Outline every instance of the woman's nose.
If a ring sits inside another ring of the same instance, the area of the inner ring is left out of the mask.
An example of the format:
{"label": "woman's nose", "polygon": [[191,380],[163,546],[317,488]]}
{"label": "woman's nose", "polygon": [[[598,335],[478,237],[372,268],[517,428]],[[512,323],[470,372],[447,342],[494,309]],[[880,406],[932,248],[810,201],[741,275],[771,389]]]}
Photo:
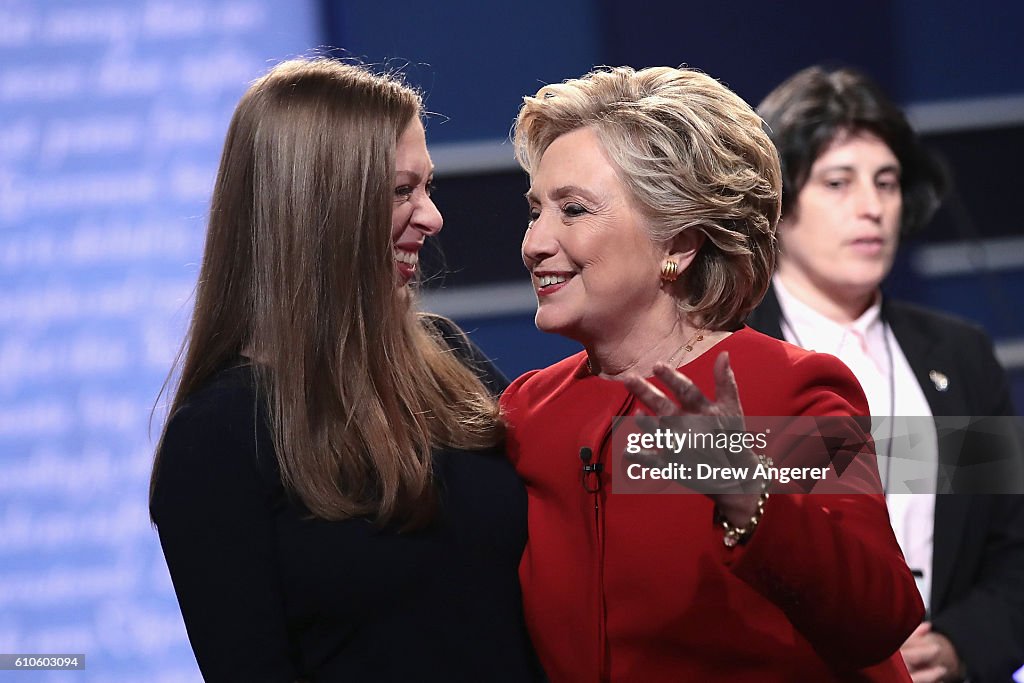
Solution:
{"label": "woman's nose", "polygon": [[414,212],[412,220],[413,226],[428,236],[433,236],[440,232],[443,226],[443,218],[440,212],[431,198],[427,195]]}
{"label": "woman's nose", "polygon": [[872,184],[861,187],[858,199],[858,208],[861,214],[873,220],[880,220],[882,216],[883,210],[881,191]]}
{"label": "woman's nose", "polygon": [[548,229],[545,221],[541,217],[532,221],[525,233],[521,249],[523,261],[528,269],[556,253],[558,248],[552,232]]}

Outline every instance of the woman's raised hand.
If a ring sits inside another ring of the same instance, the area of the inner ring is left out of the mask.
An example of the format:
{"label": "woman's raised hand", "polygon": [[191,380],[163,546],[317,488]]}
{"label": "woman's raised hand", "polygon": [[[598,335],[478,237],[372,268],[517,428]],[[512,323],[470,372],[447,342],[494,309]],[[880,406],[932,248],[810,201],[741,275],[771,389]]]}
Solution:
{"label": "woman's raised hand", "polygon": [[[745,423],[736,380],[730,365],[728,353],[723,351],[716,359],[714,369],[716,400],[712,401],[684,374],[661,362],[654,367],[654,374],[665,386],[675,399],[671,398],[649,380],[635,375],[628,375],[621,380],[654,417],[639,417],[638,422],[645,430],[666,429],[682,434],[691,430],[703,433],[726,434],[745,433]],[[670,463],[676,463],[693,468],[701,464],[716,468],[748,468],[746,472],[753,472],[760,461],[750,448],[714,447],[679,449],[644,449],[627,457],[645,466],[662,467]],[[717,504],[720,513],[735,523],[742,524],[754,513],[761,488],[760,482],[750,477],[744,479],[708,480],[701,482],[700,490]]]}

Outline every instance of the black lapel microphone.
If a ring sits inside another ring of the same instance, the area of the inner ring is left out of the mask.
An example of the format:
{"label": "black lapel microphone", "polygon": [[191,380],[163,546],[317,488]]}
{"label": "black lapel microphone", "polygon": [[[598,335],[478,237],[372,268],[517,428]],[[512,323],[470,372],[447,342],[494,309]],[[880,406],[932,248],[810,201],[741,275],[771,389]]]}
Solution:
{"label": "black lapel microphone", "polygon": [[582,464],[581,482],[585,490],[589,493],[597,493],[601,487],[601,481],[600,474],[604,468],[603,464],[599,462],[591,462],[593,458],[593,452],[591,448],[587,447],[580,447],[579,456]]}
{"label": "black lapel microphone", "polygon": [[579,456],[583,464],[582,472],[587,473],[591,473],[589,472],[599,473],[603,471],[603,464],[599,462],[595,463],[591,463],[593,455],[592,449],[588,447],[582,447],[579,452]]}

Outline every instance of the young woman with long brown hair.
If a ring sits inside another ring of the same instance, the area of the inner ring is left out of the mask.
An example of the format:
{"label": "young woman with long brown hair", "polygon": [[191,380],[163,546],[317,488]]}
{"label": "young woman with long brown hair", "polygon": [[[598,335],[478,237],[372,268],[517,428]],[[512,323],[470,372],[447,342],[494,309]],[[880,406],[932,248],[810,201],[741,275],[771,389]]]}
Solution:
{"label": "young woman with long brown hair", "polygon": [[425,144],[420,97],[396,78],[327,59],[284,61],[252,85],[239,104],[230,125],[214,191],[195,305],[168,419],[158,448],[151,484],[151,508],[193,648],[205,679],[229,681],[360,680],[530,680],[538,675],[523,625],[516,571],[526,534],[526,495],[499,447],[503,434],[494,395],[505,387],[504,378],[450,321],[416,313],[411,290],[423,241],[441,230],[442,220],[430,197],[433,167]]}

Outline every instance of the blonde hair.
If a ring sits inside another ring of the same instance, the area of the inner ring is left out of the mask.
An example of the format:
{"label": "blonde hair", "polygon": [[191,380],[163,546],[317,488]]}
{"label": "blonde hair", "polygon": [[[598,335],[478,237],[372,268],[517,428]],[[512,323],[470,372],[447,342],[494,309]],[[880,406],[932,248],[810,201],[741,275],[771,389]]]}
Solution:
{"label": "blonde hair", "polygon": [[[421,97],[393,76],[375,74],[364,67],[320,58],[282,62],[253,84],[241,99],[230,124],[215,185],[193,317],[179,362],[181,371],[171,408],[172,416],[198,388],[244,353],[259,361],[252,366],[267,406],[282,482],[317,517],[333,520],[362,516],[417,527],[430,518],[434,507],[431,448],[441,445],[470,449],[495,446],[503,436],[495,402],[476,375],[460,363],[431,325],[424,325],[397,291],[391,232],[397,140],[421,112]],[[152,495],[160,465],[159,447],[150,486]]]}
{"label": "blonde hair", "polygon": [[736,327],[760,301],[768,287],[776,256],[775,230],[780,214],[782,182],[778,156],[757,115],[741,98],[707,75],[690,69],[659,67],[636,70],[629,67],[602,67],[579,78],[541,88],[534,97],[525,97],[514,128],[514,145],[518,161],[531,174],[549,145],[561,135],[583,127],[594,128],[606,152],[618,167],[619,177],[647,217],[652,239],[664,244],[689,229],[700,230],[708,238],[692,264],[676,284],[680,313],[697,317],[710,329]]}

